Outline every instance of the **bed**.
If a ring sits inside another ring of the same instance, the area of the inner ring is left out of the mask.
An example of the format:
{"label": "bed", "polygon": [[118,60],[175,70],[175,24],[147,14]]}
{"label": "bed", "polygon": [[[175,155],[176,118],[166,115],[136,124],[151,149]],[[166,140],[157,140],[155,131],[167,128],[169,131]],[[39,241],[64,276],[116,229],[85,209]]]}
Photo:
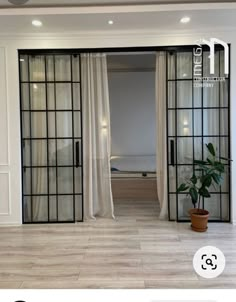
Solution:
{"label": "bed", "polygon": [[149,156],[112,156],[110,161],[111,165],[112,186],[113,196],[114,199],[123,200],[157,200],[156,179],[156,155],[151,155]]}

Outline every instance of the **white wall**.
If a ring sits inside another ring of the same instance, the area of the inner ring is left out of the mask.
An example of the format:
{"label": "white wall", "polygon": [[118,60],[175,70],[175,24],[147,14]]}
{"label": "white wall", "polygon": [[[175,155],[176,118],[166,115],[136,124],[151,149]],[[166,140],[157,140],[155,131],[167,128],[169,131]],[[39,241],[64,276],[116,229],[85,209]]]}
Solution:
{"label": "white wall", "polygon": [[108,76],[109,80],[109,89],[110,105],[111,119],[112,155],[154,155],[156,152],[156,126],[155,103],[155,72],[109,72]]}
{"label": "white wall", "polygon": [[[3,122],[3,132],[1,128],[0,176],[1,175],[0,181],[1,185],[0,190],[0,224],[21,224],[21,171],[20,148],[20,120],[19,97],[19,85],[17,55],[17,49],[36,48],[76,48],[142,46],[184,45],[193,44],[200,38],[216,37],[225,41],[231,44],[231,111],[231,145],[232,157],[234,161],[232,165],[232,184],[236,183],[236,96],[236,35],[234,31],[228,32],[191,33],[184,35],[167,35],[163,36],[153,33],[145,33],[141,34],[137,32],[114,33],[110,34],[102,33],[94,35],[88,34],[79,36],[73,35],[62,38],[50,36],[36,38],[35,36],[29,37],[0,37],[0,45],[1,53],[5,51],[5,55],[0,56],[1,72],[0,77],[1,88],[1,101],[0,120],[7,117],[7,121]],[[232,221],[236,222],[236,185],[232,186]],[[2,81],[5,77],[2,73],[4,69],[4,62],[6,63],[6,96],[4,92],[4,81]],[[2,147],[8,143],[8,148]],[[5,130],[6,125],[8,125],[8,131]],[[7,149],[8,159],[5,153]],[[10,189],[8,193],[8,185]]]}

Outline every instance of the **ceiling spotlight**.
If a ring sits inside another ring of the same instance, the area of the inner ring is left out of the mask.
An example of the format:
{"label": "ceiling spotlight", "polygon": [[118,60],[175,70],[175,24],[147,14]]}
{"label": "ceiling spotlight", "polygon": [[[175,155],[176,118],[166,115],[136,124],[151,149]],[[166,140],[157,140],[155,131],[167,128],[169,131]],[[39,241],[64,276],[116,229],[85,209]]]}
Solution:
{"label": "ceiling spotlight", "polygon": [[33,20],[32,23],[32,25],[38,27],[42,26],[42,22],[39,20]]}
{"label": "ceiling spotlight", "polygon": [[186,23],[190,22],[190,17],[186,17],[188,16],[181,18],[180,22],[182,23]]}
{"label": "ceiling spotlight", "polygon": [[114,24],[113,20],[109,20],[108,23],[109,25],[113,25]]}
{"label": "ceiling spotlight", "polygon": [[8,0],[8,2],[14,5],[22,5],[29,1],[30,0]]}

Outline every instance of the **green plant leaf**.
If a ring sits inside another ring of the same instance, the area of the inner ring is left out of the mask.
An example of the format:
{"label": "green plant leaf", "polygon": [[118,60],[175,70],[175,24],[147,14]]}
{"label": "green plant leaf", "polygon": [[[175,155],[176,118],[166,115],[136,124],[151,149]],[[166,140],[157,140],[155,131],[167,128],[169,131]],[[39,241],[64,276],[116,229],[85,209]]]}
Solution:
{"label": "green plant leaf", "polygon": [[208,143],[207,145],[206,143],[206,146],[211,155],[215,157],[216,156],[215,149],[212,143]]}
{"label": "green plant leaf", "polygon": [[204,176],[203,177],[201,180],[204,187],[208,187],[209,188],[211,186],[212,182],[212,175],[208,174]]}
{"label": "green plant leaf", "polygon": [[190,187],[189,193],[192,199],[192,201],[194,204],[197,203],[198,199],[198,193],[196,189],[197,188],[192,187],[191,189]]}
{"label": "green plant leaf", "polygon": [[215,182],[217,185],[221,185],[222,181],[223,181],[223,177],[220,175],[216,173],[212,173],[212,177]]}
{"label": "green plant leaf", "polygon": [[195,186],[197,183],[197,178],[195,174],[193,174],[190,180]]}
{"label": "green plant leaf", "polygon": [[199,189],[199,193],[202,197],[206,198],[210,198],[211,196],[207,189],[204,187],[203,187]]}
{"label": "green plant leaf", "polygon": [[215,162],[214,166],[217,171],[221,173],[224,173],[225,167],[224,169],[224,165],[220,162],[216,161],[218,162]]}
{"label": "green plant leaf", "polygon": [[177,192],[181,192],[185,191],[190,187],[183,183],[178,187]]}

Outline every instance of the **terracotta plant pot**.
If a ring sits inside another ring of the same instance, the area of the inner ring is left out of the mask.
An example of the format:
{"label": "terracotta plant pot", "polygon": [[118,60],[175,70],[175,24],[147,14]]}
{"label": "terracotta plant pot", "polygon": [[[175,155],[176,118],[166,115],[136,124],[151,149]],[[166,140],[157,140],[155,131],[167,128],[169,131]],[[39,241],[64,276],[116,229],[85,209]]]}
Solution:
{"label": "terracotta plant pot", "polygon": [[192,230],[199,232],[204,232],[206,231],[208,227],[207,227],[209,215],[209,213],[207,210],[199,209],[192,209],[188,211],[191,217],[191,226]]}

